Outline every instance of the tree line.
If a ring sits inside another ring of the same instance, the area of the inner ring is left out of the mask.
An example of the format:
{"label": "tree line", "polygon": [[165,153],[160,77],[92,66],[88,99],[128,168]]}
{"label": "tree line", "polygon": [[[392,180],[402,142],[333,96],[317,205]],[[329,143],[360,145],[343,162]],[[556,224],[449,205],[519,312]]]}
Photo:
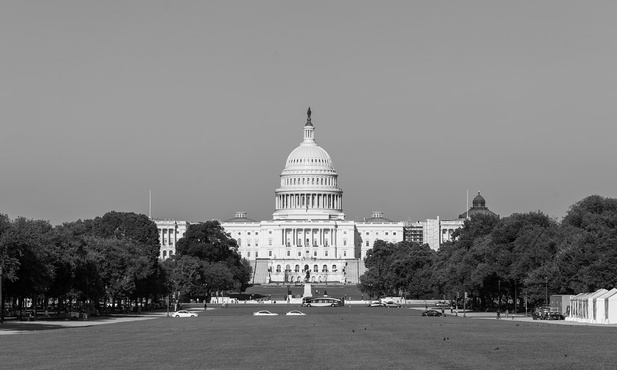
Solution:
{"label": "tree line", "polygon": [[240,258],[235,243],[216,221],[190,225],[185,236],[178,241],[177,254],[162,263],[159,259],[160,243],[156,224],[145,215],[122,212],[110,212],[91,220],[80,220],[53,226],[47,221],[26,219],[22,217],[12,220],[0,213],[0,319],[8,312],[21,313],[28,301],[35,310],[39,307],[47,309],[51,302],[58,313],[87,305],[96,309],[126,309],[130,307],[143,307],[166,300],[170,296],[177,300],[200,297],[205,298],[216,291],[238,289],[247,286],[250,275],[250,267],[246,261]]}
{"label": "tree line", "polygon": [[540,212],[518,213],[502,218],[486,215],[476,215],[465,221],[463,227],[454,232],[453,241],[444,243],[436,252],[426,245],[404,242],[394,244],[376,240],[372,249],[368,251],[365,260],[367,271],[361,278],[359,286],[362,291],[373,296],[402,295],[419,299],[435,298],[450,300],[461,298],[467,293],[468,302],[477,307],[496,309],[515,302],[518,306],[547,304],[547,298],[553,294],[578,294],[582,292],[591,292],[601,288],[609,289],[617,286],[617,200],[594,195],[581,200],[570,207],[565,217],[559,221]]}

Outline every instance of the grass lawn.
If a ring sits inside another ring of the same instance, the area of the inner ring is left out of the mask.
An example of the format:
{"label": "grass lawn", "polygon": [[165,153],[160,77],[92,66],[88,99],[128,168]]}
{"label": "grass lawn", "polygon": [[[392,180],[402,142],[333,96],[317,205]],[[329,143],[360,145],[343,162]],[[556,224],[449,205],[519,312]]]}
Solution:
{"label": "grass lawn", "polygon": [[[364,369],[381,368],[420,369],[457,368],[477,369],[512,368],[568,369],[573,368],[617,368],[617,328],[556,324],[533,321],[492,320],[454,317],[421,317],[419,310],[358,307],[301,308],[308,316],[253,317],[251,312],[264,309],[283,314],[298,306],[279,305],[239,305],[200,313],[199,318],[158,318],[150,320],[76,328],[53,329],[53,322],[41,324],[40,330],[24,334],[0,335],[0,366],[4,369],[27,368],[80,369],[89,368],[276,369],[302,369],[325,368]],[[8,329],[11,324],[2,324],[0,331]]]}

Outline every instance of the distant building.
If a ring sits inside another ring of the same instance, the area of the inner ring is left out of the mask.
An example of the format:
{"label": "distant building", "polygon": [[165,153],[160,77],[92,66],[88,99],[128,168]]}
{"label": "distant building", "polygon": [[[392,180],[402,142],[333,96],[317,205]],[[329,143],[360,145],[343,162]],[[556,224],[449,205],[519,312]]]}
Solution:
{"label": "distant building", "polygon": [[153,220],[157,227],[159,234],[159,239],[161,246],[159,258],[164,260],[176,253],[176,245],[178,240],[183,237],[189,225],[188,221],[166,220]]}
{"label": "distant building", "polygon": [[404,240],[404,230],[405,222],[393,221],[383,217],[383,212],[377,211],[372,213],[371,217],[361,222],[356,222],[360,246],[360,253],[358,257],[362,259],[366,256],[366,252],[373,247],[374,242],[377,240],[382,240],[386,242],[397,243]]}
{"label": "distant building", "polygon": [[338,185],[338,176],[329,153],[315,143],[315,129],[309,112],[303,131],[303,142],[289,154],[280,177],[280,187],[275,190],[275,210],[271,220],[259,221],[249,219],[245,212],[237,212],[235,217],[222,222],[222,226],[238,242],[240,254],[250,262],[254,269],[253,282],[261,284],[274,283],[281,284],[305,282],[326,283],[358,283],[365,269],[362,259],[377,239],[392,242],[403,241],[403,223],[386,219],[381,212],[374,212],[372,217],[361,222],[346,220],[343,211],[343,191]]}
{"label": "distant building", "polygon": [[482,214],[491,215],[496,217],[500,217],[497,214],[489,210],[486,206],[486,202],[484,198],[480,194],[478,191],[478,195],[473,199],[472,203],[472,207],[467,211],[459,215],[459,219],[465,219],[469,217],[473,217],[475,215]]}
{"label": "distant building", "polygon": [[428,244],[432,250],[437,250],[444,243],[453,240],[453,233],[458,229],[463,227],[464,222],[467,217],[472,217],[479,214],[486,214],[500,217],[487,208],[485,199],[479,194],[473,199],[471,208],[456,219],[443,220],[438,217],[435,219],[428,219],[424,221],[414,222],[409,221],[405,223],[405,240],[422,244]]}

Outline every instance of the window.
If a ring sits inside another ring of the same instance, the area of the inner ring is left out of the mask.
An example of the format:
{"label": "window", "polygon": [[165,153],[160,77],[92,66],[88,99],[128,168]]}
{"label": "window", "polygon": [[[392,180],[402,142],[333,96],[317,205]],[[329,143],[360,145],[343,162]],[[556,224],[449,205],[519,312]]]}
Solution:
{"label": "window", "polygon": [[255,258],[258,258],[258,251],[256,251],[255,254]]}
{"label": "window", "polygon": [[248,232],[247,235],[251,235],[251,232]]}
{"label": "window", "polygon": [[241,241],[240,237],[237,241],[239,247],[241,247],[241,243],[242,245]]}
{"label": "window", "polygon": [[313,255],[315,256],[313,257],[317,257],[317,251],[314,251]]}
{"label": "window", "polygon": [[329,256],[328,255],[328,253],[327,249],[324,253],[325,257]]}
{"label": "window", "polygon": [[367,240],[366,242],[366,246],[369,247],[370,246],[370,242]]}
{"label": "window", "polygon": [[269,234],[272,234],[272,231],[270,229]]}
{"label": "window", "polygon": [[343,256],[346,257],[347,255],[347,251],[343,251]]}
{"label": "window", "polygon": [[269,239],[268,242],[269,246],[272,246],[272,239]]}
{"label": "window", "polygon": [[259,240],[257,239],[255,239],[255,246],[257,247],[259,244]]}
{"label": "window", "polygon": [[346,246],[347,244],[347,239],[343,239],[343,245]]}
{"label": "window", "polygon": [[255,232],[255,235],[258,235],[258,232]]}
{"label": "window", "polygon": [[301,257],[301,251],[298,251],[298,257]]}
{"label": "window", "polygon": [[385,235],[389,235],[389,233],[387,232],[385,232]]}
{"label": "window", "polygon": [[280,273],[281,271],[281,265],[277,265],[276,270],[276,272]]}
{"label": "window", "polygon": [[313,272],[318,272],[318,265],[314,265],[313,268]]}
{"label": "window", "polygon": [[287,251],[287,256],[290,257],[290,251]]}
{"label": "window", "polygon": [[247,257],[250,257],[251,256],[251,252],[249,250],[247,253]]}
{"label": "window", "polygon": [[393,235],[396,235],[396,232],[393,232]]}
{"label": "window", "polygon": [[322,270],[322,272],[328,272],[328,270],[327,265],[323,265]]}
{"label": "window", "polygon": [[167,251],[163,251],[163,258],[166,258],[167,256]]}
{"label": "window", "polygon": [[251,239],[247,240],[247,246],[249,246],[250,248],[251,244],[250,240]]}
{"label": "window", "polygon": [[337,272],[337,266],[336,265],[332,265],[332,272]]}
{"label": "window", "polygon": [[297,273],[298,272],[300,272],[300,267],[299,265],[295,265],[295,269],[293,270]]}
{"label": "window", "polygon": [[272,251],[268,251],[268,256],[271,257],[272,257]]}

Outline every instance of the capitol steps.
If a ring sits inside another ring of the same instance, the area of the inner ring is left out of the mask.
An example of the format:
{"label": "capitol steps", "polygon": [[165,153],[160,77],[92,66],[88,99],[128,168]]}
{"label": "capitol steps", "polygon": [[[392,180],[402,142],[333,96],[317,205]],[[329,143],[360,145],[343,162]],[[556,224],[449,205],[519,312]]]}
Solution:
{"label": "capitol steps", "polygon": [[269,260],[254,260],[249,262],[251,262],[251,266],[253,270],[253,275],[252,284],[265,284],[269,282],[268,280],[269,274],[268,270],[269,264]]}

